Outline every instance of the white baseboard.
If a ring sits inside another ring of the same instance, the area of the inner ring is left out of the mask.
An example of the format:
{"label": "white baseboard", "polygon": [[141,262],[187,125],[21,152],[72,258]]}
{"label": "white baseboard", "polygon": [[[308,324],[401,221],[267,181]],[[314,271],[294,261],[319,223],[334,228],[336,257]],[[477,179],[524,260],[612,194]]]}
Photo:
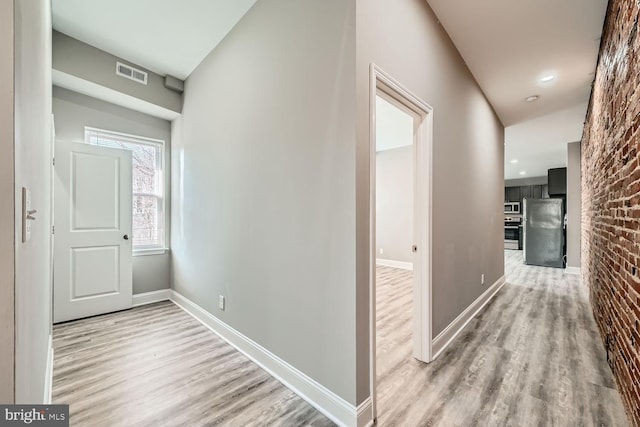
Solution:
{"label": "white baseboard", "polygon": [[171,300],[182,309],[250,359],[334,422],[340,426],[353,427],[359,426],[358,421],[358,409],[328,389],[266,349],[232,328],[201,307],[175,291],[171,290]]}
{"label": "white baseboard", "polygon": [[564,271],[566,274],[581,275],[581,268],[579,267],[566,267]]}
{"label": "white baseboard", "polygon": [[43,400],[43,404],[51,404],[52,392],[53,363],[54,361],[54,352],[52,340],[52,335],[49,335],[48,344],[48,349],[47,362],[45,374],[45,379]]}
{"label": "white baseboard", "polygon": [[371,395],[357,407],[357,427],[370,427],[374,425],[374,422],[372,410],[372,400]]}
{"label": "white baseboard", "polygon": [[134,294],[132,300],[133,304],[131,305],[134,307],[172,299],[171,298],[171,289],[164,289],[138,294]]}
{"label": "white baseboard", "polygon": [[505,283],[505,277],[502,276],[490,287],[482,294],[434,339],[432,344],[433,360],[437,358],[462,331],[469,322],[493,297],[502,287]]}
{"label": "white baseboard", "polygon": [[402,269],[409,270],[413,271],[413,263],[409,262],[406,262],[391,260],[377,258],[376,261],[376,265]]}

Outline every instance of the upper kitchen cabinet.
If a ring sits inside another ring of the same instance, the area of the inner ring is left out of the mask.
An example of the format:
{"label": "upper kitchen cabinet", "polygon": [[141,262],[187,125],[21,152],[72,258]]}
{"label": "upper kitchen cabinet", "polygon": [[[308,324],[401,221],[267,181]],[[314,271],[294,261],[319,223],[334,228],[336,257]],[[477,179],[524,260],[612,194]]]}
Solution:
{"label": "upper kitchen cabinet", "polygon": [[548,184],[541,184],[539,185],[533,185],[519,186],[505,187],[505,193],[504,202],[519,202],[521,205],[521,209],[523,209],[523,199],[545,199],[550,197],[548,191]]}
{"label": "upper kitchen cabinet", "polygon": [[506,187],[505,191],[506,193],[506,202],[521,202],[520,191],[520,187]]}
{"label": "upper kitchen cabinet", "polygon": [[542,185],[532,185],[531,188],[531,198],[537,199],[541,199],[542,197]]}
{"label": "upper kitchen cabinet", "polygon": [[521,211],[522,211],[524,205],[523,201],[525,200],[523,199],[529,199],[533,197],[532,194],[532,186],[522,186],[520,187],[519,188],[520,196],[519,203],[520,201]]}
{"label": "upper kitchen cabinet", "polygon": [[565,168],[557,168],[548,170],[548,193],[550,197],[557,196],[566,196],[566,184],[567,180],[566,175],[567,170],[565,166]]}

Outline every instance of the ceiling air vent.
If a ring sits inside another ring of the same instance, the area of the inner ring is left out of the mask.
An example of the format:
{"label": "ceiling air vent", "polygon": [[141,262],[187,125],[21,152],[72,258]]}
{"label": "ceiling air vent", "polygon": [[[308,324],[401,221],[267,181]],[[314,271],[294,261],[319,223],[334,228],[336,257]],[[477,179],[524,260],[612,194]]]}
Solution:
{"label": "ceiling air vent", "polygon": [[130,79],[142,84],[147,84],[148,73],[119,62],[116,62],[116,74],[123,77]]}

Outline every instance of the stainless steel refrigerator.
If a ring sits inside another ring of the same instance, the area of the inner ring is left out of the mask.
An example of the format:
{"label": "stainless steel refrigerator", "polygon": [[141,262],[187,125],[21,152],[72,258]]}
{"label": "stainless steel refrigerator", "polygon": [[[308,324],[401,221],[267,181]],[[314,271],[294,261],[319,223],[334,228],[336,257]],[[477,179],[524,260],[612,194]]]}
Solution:
{"label": "stainless steel refrigerator", "polygon": [[562,199],[524,199],[524,232],[523,251],[525,265],[532,265],[564,268],[564,203]]}

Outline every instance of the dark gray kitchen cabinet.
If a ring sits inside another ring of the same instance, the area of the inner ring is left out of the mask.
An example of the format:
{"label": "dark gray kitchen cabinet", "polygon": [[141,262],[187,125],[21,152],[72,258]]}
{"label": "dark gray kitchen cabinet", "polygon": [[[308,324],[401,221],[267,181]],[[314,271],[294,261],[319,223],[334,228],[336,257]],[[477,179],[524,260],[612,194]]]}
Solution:
{"label": "dark gray kitchen cabinet", "polygon": [[536,199],[541,199],[542,197],[542,185],[534,185],[532,186],[531,187],[531,198]]}
{"label": "dark gray kitchen cabinet", "polygon": [[548,169],[548,192],[550,196],[562,196],[566,195],[567,169],[567,167],[563,168]]}
{"label": "dark gray kitchen cabinet", "polygon": [[520,192],[520,187],[508,187],[507,186],[506,191],[507,202],[519,202],[521,201]]}
{"label": "dark gray kitchen cabinet", "polygon": [[520,202],[521,213],[524,208],[524,199],[542,199],[549,198],[548,189],[548,185],[544,184],[545,185],[536,185],[512,187],[505,187],[504,202]]}
{"label": "dark gray kitchen cabinet", "polygon": [[518,189],[520,189],[520,200],[519,200],[521,208],[521,212],[524,205],[523,201],[528,198],[532,198],[532,186],[522,186]]}

